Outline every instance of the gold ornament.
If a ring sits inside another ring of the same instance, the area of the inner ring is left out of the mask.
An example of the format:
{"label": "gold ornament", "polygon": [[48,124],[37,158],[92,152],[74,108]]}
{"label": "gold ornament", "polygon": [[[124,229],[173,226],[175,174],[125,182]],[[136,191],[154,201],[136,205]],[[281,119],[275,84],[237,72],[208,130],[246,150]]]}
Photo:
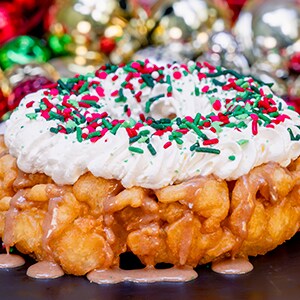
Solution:
{"label": "gold ornament", "polygon": [[225,29],[229,29],[229,21],[230,17],[228,8],[223,1],[197,0],[181,0],[179,1],[172,1],[169,5],[167,0],[161,6],[159,10],[153,15],[153,19],[157,21],[157,23],[150,37],[152,43],[158,45],[169,45],[171,44],[180,49],[183,55],[193,57],[198,54],[198,55],[204,50],[210,35],[213,32],[224,31]]}
{"label": "gold ornament", "polygon": [[5,74],[0,68],[0,100],[2,100],[2,98],[7,98],[11,91],[11,87],[7,78],[5,75]]}
{"label": "gold ornament", "polygon": [[30,63],[26,65],[16,65],[11,68],[6,70],[5,73],[4,73],[8,81],[10,87],[14,87],[24,80],[33,77],[40,76],[48,78],[50,80],[55,81],[59,79],[59,74],[53,66],[52,66],[48,63]]}

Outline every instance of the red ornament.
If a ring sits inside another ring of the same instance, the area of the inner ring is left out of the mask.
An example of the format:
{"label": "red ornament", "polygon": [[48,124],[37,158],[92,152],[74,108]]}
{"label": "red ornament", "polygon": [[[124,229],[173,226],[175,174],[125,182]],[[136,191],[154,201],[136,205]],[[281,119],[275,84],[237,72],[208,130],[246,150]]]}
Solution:
{"label": "red ornament", "polygon": [[116,45],[116,43],[114,39],[106,37],[102,37],[100,40],[100,49],[104,54],[108,55],[115,49]]}
{"label": "red ornament", "polygon": [[20,33],[21,23],[21,14],[13,4],[6,2],[4,3],[0,3],[0,45],[1,45],[10,39],[16,36]]}
{"label": "red ornament", "polygon": [[53,0],[46,0],[42,1],[34,0],[15,0],[10,2],[6,1],[5,2],[0,0],[0,46],[12,38],[21,35],[26,35],[33,30],[37,28],[37,26],[43,22],[45,17],[48,12],[49,8],[53,2]]}
{"label": "red ornament", "polygon": [[248,0],[226,0],[227,3],[230,9],[232,10],[233,14],[232,19],[232,23],[234,23],[237,19],[240,12],[242,8],[247,1]]}
{"label": "red ornament", "polygon": [[11,110],[15,109],[19,104],[22,99],[27,95],[31,93],[35,92],[52,83],[54,82],[52,81],[47,78],[43,76],[34,76],[36,77],[31,77],[28,79],[26,79],[13,88],[12,92],[9,96],[7,101],[8,109]]}
{"label": "red ornament", "polygon": [[7,99],[6,97],[1,90],[0,88],[0,119],[8,110]]}
{"label": "red ornament", "polygon": [[291,71],[299,74],[300,72],[300,52],[296,52],[298,53],[293,54],[291,58],[290,59],[289,64],[289,68]]}

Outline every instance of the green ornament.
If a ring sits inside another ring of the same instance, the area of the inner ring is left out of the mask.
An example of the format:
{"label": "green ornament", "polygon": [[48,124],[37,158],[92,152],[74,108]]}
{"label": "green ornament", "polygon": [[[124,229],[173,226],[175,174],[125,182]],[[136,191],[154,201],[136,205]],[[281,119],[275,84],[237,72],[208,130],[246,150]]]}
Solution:
{"label": "green ornament", "polygon": [[53,34],[51,34],[48,39],[48,44],[50,48],[55,56],[62,56],[67,55],[70,53],[68,48],[73,41],[72,37],[68,34],[59,35]]}
{"label": "green ornament", "polygon": [[0,67],[4,70],[16,64],[27,64],[31,62],[38,62],[40,63],[48,61],[50,58],[50,51],[45,47],[45,43],[37,38],[26,36],[20,36],[5,44],[0,50]]}

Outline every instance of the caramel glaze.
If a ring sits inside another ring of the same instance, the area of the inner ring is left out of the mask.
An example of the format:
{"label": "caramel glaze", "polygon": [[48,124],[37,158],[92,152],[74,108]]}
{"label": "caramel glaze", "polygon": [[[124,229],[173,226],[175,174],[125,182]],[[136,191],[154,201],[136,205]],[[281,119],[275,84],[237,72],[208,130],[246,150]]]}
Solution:
{"label": "caramel glaze", "polygon": [[54,279],[60,277],[64,275],[64,272],[61,267],[57,264],[53,262],[45,261],[40,261],[33,265],[28,268],[27,273],[26,271],[27,276],[38,279]]}
{"label": "caramel glaze", "polygon": [[25,192],[24,190],[20,190],[13,196],[10,203],[10,207],[6,215],[5,227],[4,232],[3,241],[6,247],[9,247],[14,246],[14,227],[15,219],[19,212],[18,206],[19,208],[25,200]]}
{"label": "caramel glaze", "polygon": [[18,255],[12,254],[6,253],[8,254],[0,254],[0,269],[9,268],[14,268],[19,267],[25,264],[25,262],[24,258]]}
{"label": "caramel glaze", "polygon": [[126,281],[140,283],[166,282],[183,282],[190,281],[197,278],[198,274],[191,268],[187,267],[177,268],[175,267],[167,269],[157,269],[147,267],[149,268],[134,270],[124,270],[117,268],[110,269],[106,270],[95,270],[87,274],[88,281],[100,284],[113,284]]}
{"label": "caramel glaze", "polygon": [[212,263],[212,270],[217,273],[224,274],[233,274],[231,275],[240,274],[244,274],[249,272],[253,270],[253,266],[247,259],[241,258],[228,258],[230,259],[226,259]]}

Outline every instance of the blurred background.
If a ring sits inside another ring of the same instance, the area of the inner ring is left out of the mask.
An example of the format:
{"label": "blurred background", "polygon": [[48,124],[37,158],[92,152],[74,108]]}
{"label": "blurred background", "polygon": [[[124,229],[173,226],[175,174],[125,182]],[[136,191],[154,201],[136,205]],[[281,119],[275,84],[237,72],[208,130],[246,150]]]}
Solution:
{"label": "blurred background", "polygon": [[273,90],[291,104],[300,112],[300,0],[177,0],[50,0],[16,0],[6,1],[0,0],[0,117],[3,121],[26,94],[37,90],[61,77],[67,77],[79,73],[87,73],[95,71],[101,65],[107,63],[119,63],[131,60],[148,58],[162,64],[173,62],[187,62],[191,60],[207,61],[215,65],[221,65],[238,71],[246,75],[251,74],[268,83],[273,83]]}

